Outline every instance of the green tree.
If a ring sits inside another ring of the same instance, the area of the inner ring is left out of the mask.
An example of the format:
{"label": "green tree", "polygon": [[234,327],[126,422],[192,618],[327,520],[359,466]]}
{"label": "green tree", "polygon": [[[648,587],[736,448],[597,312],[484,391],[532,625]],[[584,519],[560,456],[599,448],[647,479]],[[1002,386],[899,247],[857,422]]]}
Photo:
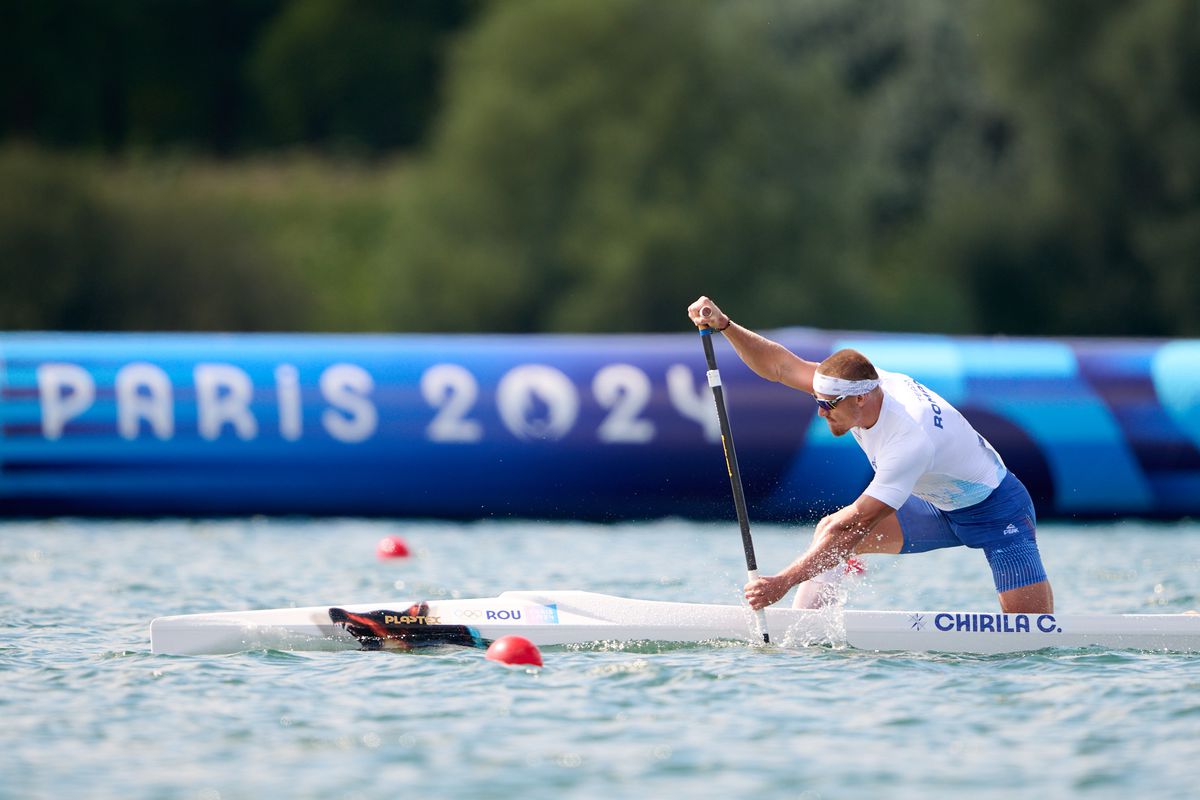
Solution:
{"label": "green tree", "polygon": [[47,0],[40,3],[8,3],[0,36],[0,69],[6,77],[0,86],[0,134],[50,146],[122,153],[131,148],[179,146],[228,154],[254,139],[244,72],[248,52],[266,21],[279,11],[280,0],[239,0],[235,2],[204,0],[124,0],[117,2]]}
{"label": "green tree", "polygon": [[450,35],[473,16],[476,0],[294,0],[274,19],[257,46],[252,67],[252,75],[273,141],[285,144],[308,143],[377,153],[388,149],[409,147],[421,141],[435,107],[443,50]]}
{"label": "green tree", "polygon": [[0,272],[0,326],[4,329],[112,330],[286,330],[304,327],[309,316],[309,293],[272,258],[255,233],[221,211],[164,194],[132,197],[106,190],[86,162],[9,149],[0,158]]}
{"label": "green tree", "polygon": [[424,330],[678,330],[683,308],[699,292],[710,293],[761,324],[832,323],[839,313],[825,302],[829,287],[847,289],[855,284],[850,185],[844,179],[857,128],[830,63],[792,51],[775,26],[793,12],[789,3],[763,6],[718,2],[621,0],[605,3],[536,1],[494,5],[455,53],[447,106],[427,161],[399,199],[398,223],[383,266],[393,273],[398,325]]}
{"label": "green tree", "polygon": [[[1004,104],[1019,135],[1011,157],[1027,177],[1022,191],[1010,197],[1011,211],[993,233],[983,235],[970,250],[993,257],[971,258],[971,279],[984,329],[996,329],[1002,309],[1019,307],[1032,286],[1042,286],[1049,299],[1037,302],[1042,313],[1017,332],[1194,335],[1200,331],[1200,288],[1194,257],[1200,250],[1200,7],[1186,0],[1041,3],[1021,1],[984,6],[978,22],[988,81]],[[998,259],[984,241],[1004,238],[1011,257]]]}
{"label": "green tree", "polygon": [[827,305],[837,311],[839,328],[976,331],[967,272],[945,244],[935,249],[933,231],[956,224],[938,217],[941,209],[979,208],[987,216],[1004,212],[1015,176],[1005,156],[1013,132],[1002,108],[984,87],[971,25],[978,0],[934,4],[921,0],[828,0],[801,4],[792,14],[775,15],[775,34],[788,43],[794,65],[816,59],[832,63],[837,79],[854,107],[855,135],[844,138],[845,169],[841,179],[853,187],[854,238],[843,243],[851,255],[863,261],[854,271],[862,277],[849,297],[837,291],[826,294]]}

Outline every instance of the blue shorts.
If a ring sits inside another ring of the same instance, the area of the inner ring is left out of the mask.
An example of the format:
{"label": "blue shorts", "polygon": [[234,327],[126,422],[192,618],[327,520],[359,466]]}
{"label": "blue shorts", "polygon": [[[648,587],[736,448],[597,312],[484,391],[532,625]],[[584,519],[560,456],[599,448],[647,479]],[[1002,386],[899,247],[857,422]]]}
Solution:
{"label": "blue shorts", "polygon": [[900,553],[914,553],[949,547],[964,546],[983,550],[991,567],[997,592],[1003,592],[1047,580],[1036,542],[1036,516],[1027,488],[1010,471],[998,487],[984,500],[974,506],[945,512],[922,499],[911,496],[896,513],[905,540]]}

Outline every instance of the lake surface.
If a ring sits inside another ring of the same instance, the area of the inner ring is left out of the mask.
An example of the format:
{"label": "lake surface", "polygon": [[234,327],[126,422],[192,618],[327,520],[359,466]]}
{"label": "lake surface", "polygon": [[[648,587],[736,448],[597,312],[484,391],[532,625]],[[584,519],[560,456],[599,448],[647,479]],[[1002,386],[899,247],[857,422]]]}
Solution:
{"label": "lake surface", "polygon": [[[736,523],[700,524],[679,520],[605,526],[531,522],[454,523],[364,520],[99,521],[69,519],[0,523],[0,798],[594,798],[632,797],[941,798],[1191,798],[1200,792],[1200,655],[1078,650],[995,656],[877,654],[829,647],[768,648],[740,645],[545,648],[541,671],[486,661],[482,650],[442,649],[422,653],[262,651],[212,657],[151,656],[147,628],[154,616],[221,610],[493,595],[508,589],[578,588],[638,598],[736,603],[746,575]],[[1124,522],[1042,526],[1039,537],[1060,612],[1177,612],[1200,608],[1200,525]],[[981,552],[962,549],[901,557],[870,556],[868,575],[849,597],[850,608],[997,610],[988,567]],[[760,570],[773,573],[807,543],[812,527],[763,526],[754,528]],[[400,535],[414,551],[411,559],[379,561],[374,546],[384,535]]]}

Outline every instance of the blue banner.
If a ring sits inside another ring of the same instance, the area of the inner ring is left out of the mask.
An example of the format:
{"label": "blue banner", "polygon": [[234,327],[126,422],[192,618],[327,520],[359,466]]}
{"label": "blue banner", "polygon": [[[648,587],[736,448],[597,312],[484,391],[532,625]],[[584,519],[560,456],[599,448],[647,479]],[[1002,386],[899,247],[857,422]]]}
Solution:
{"label": "blue banner", "polygon": [[[7,515],[158,515],[301,514],[473,518],[500,516],[613,520],[662,516],[733,517],[716,415],[696,334],[619,336],[225,335],[0,333],[0,513]],[[805,358],[818,361],[841,346],[857,347],[882,368],[911,374],[961,409],[1029,487],[1043,517],[1178,516],[1200,514],[1200,341],[998,339],[842,333],[789,329],[766,333]],[[832,438],[808,396],[753,376],[720,337],[714,337],[752,520],[796,520],[816,518],[854,499],[870,480],[870,465],[850,437]]]}

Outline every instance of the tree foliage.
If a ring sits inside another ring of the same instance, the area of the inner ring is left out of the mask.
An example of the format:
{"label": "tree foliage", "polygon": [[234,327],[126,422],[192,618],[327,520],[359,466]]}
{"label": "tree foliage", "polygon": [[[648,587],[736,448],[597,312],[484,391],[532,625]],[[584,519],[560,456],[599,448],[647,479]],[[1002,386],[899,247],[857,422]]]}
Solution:
{"label": "tree foliage", "polygon": [[233,218],[220,211],[166,196],[114,196],[92,181],[88,167],[13,150],[0,159],[0,263],[0,325],[7,329],[108,330],[284,330],[304,326],[311,304],[308,294],[287,275],[263,245]]}
{"label": "tree foliage", "polygon": [[[678,330],[684,305],[700,293],[713,295],[745,324],[1013,334],[1197,335],[1200,286],[1193,260],[1200,249],[1200,7],[1190,0],[930,3],[923,0],[606,0],[444,1],[250,0],[234,3],[80,2],[17,5],[0,31],[0,66],[5,69],[0,135],[49,148],[110,153],[113,162],[9,145],[0,159],[0,272],[8,283],[0,307],[4,327],[168,327],[518,331]],[[155,172],[179,163],[179,149],[227,158],[298,144],[324,154],[320,169],[283,165],[272,180],[284,188],[247,203],[241,189],[261,179],[262,158],[228,162],[221,192],[188,178],[159,191]],[[236,287],[231,295],[199,302],[203,285]],[[168,312],[146,317],[144,294]],[[267,294],[293,292],[284,309]],[[343,170],[347,154],[366,165]]]}
{"label": "tree foliage", "polygon": [[254,54],[251,69],[253,83],[267,110],[268,136],[277,143],[304,142],[318,145],[381,152],[390,148],[411,146],[421,141],[434,111],[439,62],[438,57],[445,33],[460,26],[467,17],[470,4],[451,0],[410,0],[401,4],[390,0],[297,0],[286,7],[268,26]]}
{"label": "tree foliage", "polygon": [[107,150],[179,148],[226,156],[255,152],[265,147],[303,145],[332,149],[352,149],[371,155],[420,142],[434,113],[445,37],[468,22],[474,12],[475,0],[121,0],[51,0],[8,4],[0,34],[0,63],[6,78],[0,85],[0,133],[61,147]]}
{"label": "tree foliage", "polygon": [[844,181],[853,116],[827,60],[788,48],[772,31],[773,16],[740,5],[722,4],[703,14],[688,0],[622,0],[600,4],[537,2],[497,6],[457,51],[446,111],[427,162],[401,198],[396,227],[395,294],[409,298],[395,324],[438,330],[469,328],[517,330],[638,330],[677,328],[681,299],[700,290],[731,299],[767,325],[801,319],[833,321],[803,285],[819,279],[849,288],[855,277],[844,254],[853,248],[848,211],[854,186]]}
{"label": "tree foliage", "polygon": [[1024,0],[1008,5],[1003,15],[991,7],[979,26],[988,33],[984,46],[988,76],[1021,138],[1015,155],[1027,177],[1022,193],[1009,199],[1010,208],[1023,210],[1000,232],[1018,256],[991,266],[992,275],[978,285],[1001,283],[1000,271],[1020,260],[1039,262],[1054,274],[1053,303],[1039,326],[1054,334],[1100,327],[1119,334],[1197,334],[1200,329],[1194,310],[1200,297],[1195,258],[1200,249],[1200,7],[1185,0],[1157,0],[1151,3],[1128,2],[1040,4]]}

